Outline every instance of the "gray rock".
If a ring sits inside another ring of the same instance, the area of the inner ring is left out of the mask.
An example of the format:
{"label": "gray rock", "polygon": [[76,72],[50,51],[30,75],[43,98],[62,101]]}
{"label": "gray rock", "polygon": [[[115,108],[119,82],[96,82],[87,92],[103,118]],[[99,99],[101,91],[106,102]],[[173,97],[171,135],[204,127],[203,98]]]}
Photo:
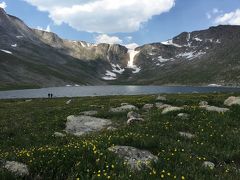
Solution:
{"label": "gray rock", "polygon": [[118,129],[116,128],[111,126],[107,128],[107,130],[112,131],[114,131]]}
{"label": "gray rock", "polygon": [[138,108],[136,106],[132,105],[124,105],[124,106],[113,108],[110,109],[110,112],[116,113],[125,112],[138,110]]}
{"label": "gray rock", "polygon": [[179,111],[183,109],[184,108],[178,107],[171,106],[164,108],[162,112],[162,114],[166,114],[170,112]]}
{"label": "gray rock", "polygon": [[128,119],[133,118],[140,118],[141,116],[141,115],[133,111],[130,111],[127,115],[127,117]]}
{"label": "gray rock", "polygon": [[13,161],[6,161],[3,167],[10,172],[16,175],[16,176],[20,176],[23,177],[29,175],[29,171],[27,165],[25,165],[25,164]]}
{"label": "gray rock", "polygon": [[66,129],[65,127],[66,132],[72,134],[76,136],[80,136],[90,132],[99,131],[110,126],[112,123],[110,120],[106,119],[97,118],[89,116],[76,116],[71,115],[67,117]]}
{"label": "gray rock", "polygon": [[176,116],[178,117],[184,120],[185,120],[189,119],[190,115],[186,113],[180,113]]}
{"label": "gray rock", "polygon": [[209,161],[204,161],[203,163],[203,167],[213,169],[215,168],[215,164]]}
{"label": "gray rock", "polygon": [[155,104],[156,108],[157,108],[161,110],[168,107],[171,107],[171,105],[161,103],[157,103]]}
{"label": "gray rock", "polygon": [[121,103],[121,106],[125,106],[130,104],[129,103]]}
{"label": "gray rock", "polygon": [[154,109],[154,104],[145,104],[142,109],[146,111],[151,110],[153,107]]}
{"label": "gray rock", "polygon": [[32,102],[32,99],[27,99],[29,100],[25,100],[25,102]]}
{"label": "gray rock", "polygon": [[73,101],[71,99],[67,101],[66,104],[68,105]]}
{"label": "gray rock", "polygon": [[179,132],[180,136],[185,137],[189,139],[191,139],[195,137],[196,136],[192,134],[187,132]]}
{"label": "gray rock", "polygon": [[205,105],[207,106],[200,106],[200,108],[202,108],[208,111],[213,112],[223,113],[229,111],[229,109],[227,108],[220,108],[220,107]]}
{"label": "gray rock", "polygon": [[232,96],[228,98],[224,101],[224,105],[229,106],[236,105],[240,105],[240,97],[236,97]]}
{"label": "gray rock", "polygon": [[200,103],[199,101],[199,106],[207,106],[208,104],[208,102],[206,101],[201,101]]}
{"label": "gray rock", "polygon": [[156,99],[158,101],[166,101],[168,99],[164,96],[159,95]]}
{"label": "gray rock", "polygon": [[85,111],[80,113],[81,115],[90,116],[94,116],[98,114],[98,111]]}
{"label": "gray rock", "polygon": [[158,158],[159,157],[155,156],[148,151],[136,149],[136,148],[128,146],[115,146],[108,148],[108,150],[116,154],[121,158],[123,158],[130,168],[132,170],[140,171],[144,168],[150,168],[151,162],[157,162]]}
{"label": "gray rock", "polygon": [[66,135],[62,133],[58,132],[55,132],[54,135],[56,137],[65,137]]}
{"label": "gray rock", "polygon": [[141,122],[144,122],[144,119],[142,118],[133,118],[135,117],[128,119],[127,124],[130,125]]}

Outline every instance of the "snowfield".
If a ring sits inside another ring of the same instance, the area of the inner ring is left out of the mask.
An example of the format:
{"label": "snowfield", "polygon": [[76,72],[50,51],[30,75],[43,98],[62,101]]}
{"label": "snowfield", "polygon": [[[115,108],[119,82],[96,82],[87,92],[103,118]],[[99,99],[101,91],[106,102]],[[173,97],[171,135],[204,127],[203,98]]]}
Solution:
{"label": "snowfield", "polygon": [[13,54],[13,53],[7,50],[1,49],[0,50],[0,51],[4,52],[8,54]]}

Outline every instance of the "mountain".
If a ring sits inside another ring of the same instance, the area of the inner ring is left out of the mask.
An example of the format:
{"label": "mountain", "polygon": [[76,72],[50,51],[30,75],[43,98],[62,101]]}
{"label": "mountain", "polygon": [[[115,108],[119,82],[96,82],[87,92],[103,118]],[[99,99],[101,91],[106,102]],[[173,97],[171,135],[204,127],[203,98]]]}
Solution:
{"label": "mountain", "polygon": [[165,42],[148,44],[135,48],[128,48],[124,46],[116,44],[93,44],[82,41],[72,41],[63,39],[53,33],[30,28],[22,21],[16,17],[7,14],[4,10],[0,8],[0,89],[27,88],[72,85],[95,85],[118,84],[139,84],[144,85],[148,84],[161,85],[202,85],[215,84],[235,86],[240,84],[240,47],[239,43],[240,39],[240,26],[222,26],[212,27],[206,30],[182,33],[172,39]]}

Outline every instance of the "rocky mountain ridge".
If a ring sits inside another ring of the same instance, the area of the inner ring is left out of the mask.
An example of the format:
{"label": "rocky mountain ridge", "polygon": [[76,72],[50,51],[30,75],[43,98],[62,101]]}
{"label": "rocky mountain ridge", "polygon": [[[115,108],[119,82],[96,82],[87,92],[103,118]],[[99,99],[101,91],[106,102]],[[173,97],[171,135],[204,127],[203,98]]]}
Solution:
{"label": "rocky mountain ridge", "polygon": [[9,15],[2,9],[0,9],[0,60],[1,65],[0,70],[0,87],[22,86],[39,87],[72,85],[123,84],[151,84],[164,85],[168,84],[179,85],[206,85],[210,84],[231,85],[231,86],[240,84],[240,65],[239,56],[240,26],[222,26],[212,27],[206,30],[190,32],[185,32],[165,42],[148,44],[133,49],[129,49],[123,45],[115,44],[93,44],[82,41],[73,41],[62,39],[57,35],[53,33],[30,28],[21,20],[16,17]]}

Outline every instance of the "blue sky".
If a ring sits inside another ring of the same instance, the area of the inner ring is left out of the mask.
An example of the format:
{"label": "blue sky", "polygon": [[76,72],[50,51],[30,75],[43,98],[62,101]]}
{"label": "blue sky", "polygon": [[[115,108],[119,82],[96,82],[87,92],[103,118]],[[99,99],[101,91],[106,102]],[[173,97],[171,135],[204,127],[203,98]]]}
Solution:
{"label": "blue sky", "polygon": [[[205,29],[211,26],[221,24],[229,24],[240,25],[240,0],[137,0],[110,0],[92,0],[92,5],[86,0],[6,0],[0,2],[4,2],[8,6],[4,9],[10,14],[16,16],[23,20],[29,26],[35,28],[41,28],[46,29],[48,25],[51,30],[63,38],[75,40],[82,40],[93,43],[98,42],[108,42],[125,44],[136,43],[140,45],[153,42],[160,42],[171,38],[184,31],[191,31]],[[115,4],[109,4],[113,2]]]}

